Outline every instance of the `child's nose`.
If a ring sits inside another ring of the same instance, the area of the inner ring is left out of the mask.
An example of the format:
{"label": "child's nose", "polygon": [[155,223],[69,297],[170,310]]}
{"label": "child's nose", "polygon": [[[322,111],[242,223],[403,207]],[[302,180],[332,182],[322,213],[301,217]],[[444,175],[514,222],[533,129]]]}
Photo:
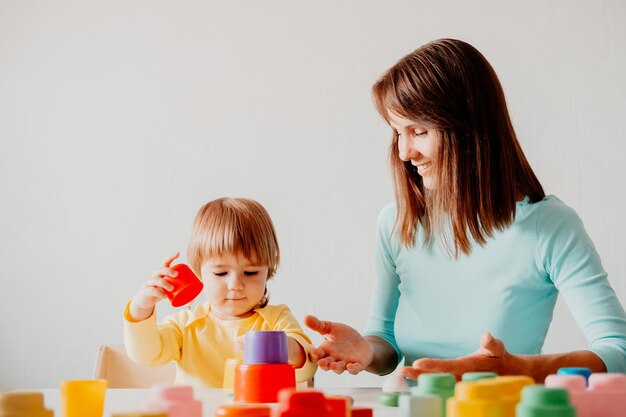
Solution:
{"label": "child's nose", "polygon": [[235,273],[231,275],[227,281],[227,285],[229,290],[235,291],[243,289],[243,281],[239,275]]}

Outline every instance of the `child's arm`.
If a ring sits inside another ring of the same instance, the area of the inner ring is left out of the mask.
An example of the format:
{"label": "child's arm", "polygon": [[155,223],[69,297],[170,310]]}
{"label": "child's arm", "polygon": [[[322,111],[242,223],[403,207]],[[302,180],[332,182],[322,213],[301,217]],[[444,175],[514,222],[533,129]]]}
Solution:
{"label": "child's arm", "polygon": [[169,268],[173,260],[180,255],[176,253],[164,261],[160,268],[156,270],[127,305],[124,314],[124,341],[127,353],[132,360],[140,364],[151,366],[158,366],[174,360],[178,360],[180,356],[180,329],[175,320],[168,319],[157,326],[154,310],[156,303],[166,297],[164,291],[170,291],[173,287],[164,277],[174,277],[178,274]]}
{"label": "child's arm", "polygon": [[158,269],[154,271],[150,277],[139,290],[130,302],[129,312],[132,319],[137,322],[145,320],[151,316],[157,303],[166,297],[165,291],[171,291],[174,289],[173,285],[166,280],[165,277],[175,278],[178,274],[178,272],[169,268],[172,262],[180,255],[177,251],[175,254],[166,259]]}
{"label": "child's arm", "polygon": [[287,336],[288,357],[288,361],[295,369],[301,368],[305,364],[306,360],[306,354],[304,348],[293,337]]}
{"label": "child's arm", "polygon": [[301,382],[311,380],[317,369],[317,364],[309,359],[309,350],[313,347],[310,339],[303,330],[287,306],[283,305],[277,306],[270,306],[274,312],[271,320],[272,324],[272,330],[284,330],[287,336],[289,363],[293,365],[296,371],[296,378],[297,382]]}

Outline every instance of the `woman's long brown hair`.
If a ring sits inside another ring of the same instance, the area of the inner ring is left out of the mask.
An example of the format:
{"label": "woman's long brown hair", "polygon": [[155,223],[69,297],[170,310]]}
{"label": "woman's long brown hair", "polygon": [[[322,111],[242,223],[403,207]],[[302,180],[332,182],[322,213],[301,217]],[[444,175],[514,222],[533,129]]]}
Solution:
{"label": "woman's long brown hair", "polygon": [[400,60],[381,77],[372,88],[375,103],[380,114],[389,122],[389,112],[427,125],[438,131],[441,141],[436,157],[435,188],[427,191],[413,165],[398,158],[398,136],[394,132],[389,157],[393,176],[397,209],[397,216],[394,230],[405,247],[413,247],[418,224],[424,229],[426,242],[434,235],[439,237],[448,254],[455,257],[472,252],[473,242],[483,246],[496,230],[503,230],[512,224],[515,216],[516,202],[520,196],[528,196],[533,203],[545,197],[543,188],[530,166],[520,146],[510,119],[503,90],[494,70],[481,53],[468,43],[453,39],[440,39],[424,45]]}

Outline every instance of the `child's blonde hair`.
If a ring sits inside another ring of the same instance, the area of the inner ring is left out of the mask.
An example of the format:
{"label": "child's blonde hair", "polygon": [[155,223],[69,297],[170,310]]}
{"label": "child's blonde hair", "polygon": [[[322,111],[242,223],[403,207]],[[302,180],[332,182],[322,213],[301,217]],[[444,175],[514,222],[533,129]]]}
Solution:
{"label": "child's blonde hair", "polygon": [[190,265],[197,275],[201,277],[201,268],[204,262],[208,259],[226,254],[239,254],[262,265],[269,266],[268,278],[272,277],[277,270],[280,258],[279,248],[274,227],[269,214],[262,205],[252,199],[224,197],[208,202],[198,212],[192,227],[187,256]]}

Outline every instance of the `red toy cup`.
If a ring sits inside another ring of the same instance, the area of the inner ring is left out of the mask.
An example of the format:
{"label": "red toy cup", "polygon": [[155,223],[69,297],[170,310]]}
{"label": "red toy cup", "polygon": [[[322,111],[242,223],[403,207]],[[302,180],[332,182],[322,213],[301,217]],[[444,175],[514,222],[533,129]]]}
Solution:
{"label": "red toy cup", "polygon": [[234,401],[238,402],[255,403],[272,403],[278,401],[278,392],[284,388],[295,388],[295,369],[289,364],[241,364],[236,367],[235,374]]}
{"label": "red toy cup", "polygon": [[192,301],[203,289],[203,284],[194,273],[187,265],[181,263],[171,267],[171,269],[178,272],[178,276],[174,278],[166,277],[164,278],[175,287],[172,291],[164,291],[170,302],[173,307],[180,307]]}

